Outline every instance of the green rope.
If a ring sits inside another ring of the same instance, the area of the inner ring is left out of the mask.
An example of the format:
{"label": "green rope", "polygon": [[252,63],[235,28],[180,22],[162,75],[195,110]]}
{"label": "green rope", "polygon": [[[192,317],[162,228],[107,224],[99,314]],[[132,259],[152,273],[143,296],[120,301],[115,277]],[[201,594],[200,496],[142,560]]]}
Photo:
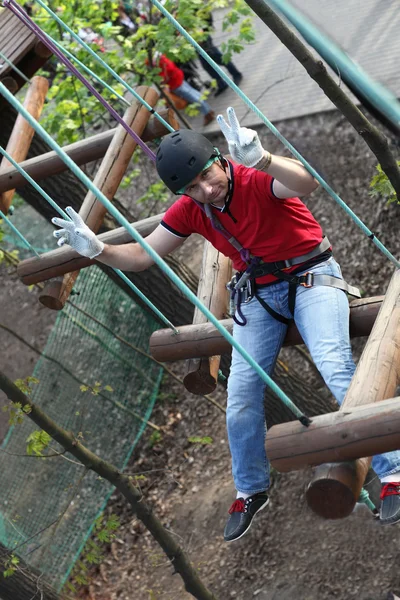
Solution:
{"label": "green rope", "polygon": [[330,39],[324,31],[324,35],[298,10],[285,0],[267,0],[267,4],[279,11],[292,23],[304,38],[329,64],[334,65],[339,73],[343,73],[365,96],[369,102],[384,113],[396,126],[400,126],[400,105],[395,96],[382,85],[376,82],[361,68],[359,64],[355,64],[343,50],[339,48],[337,44]]}
{"label": "green rope", "polygon": [[360,495],[357,501],[357,502],[366,504],[367,507],[375,514],[378,512],[376,507],[370,498],[368,491],[364,488],[361,489]]}
{"label": "green rope", "polygon": [[0,58],[14,70],[23,80],[29,84],[31,83],[31,80],[19,69],[0,51]]}
{"label": "green rope", "polygon": [[4,221],[10,228],[14,233],[20,239],[24,245],[38,257],[40,257],[40,256],[36,250],[30,243],[19,231],[5,215],[0,209],[0,218],[4,220]]}
{"label": "green rope", "polygon": [[18,101],[0,81],[0,92],[15,109],[20,112],[27,121],[55,152],[60,156],[63,161],[80,180],[96,197],[105,207],[110,214],[127,230],[135,241],[139,243],[151,258],[172,281],[178,288],[206,317],[227,340],[253,368],[260,377],[276,394],[287,407],[300,419],[303,424],[308,425],[310,421],[294,404],[289,398],[250,355],[221,324],[217,318],[210,312],[198,298],[180,279],[175,273],[131,225],[128,221],[112,204],[106,197],[81,170],[64,151]]}
{"label": "green rope", "polygon": [[164,7],[158,0],[151,0],[152,4],[157,7],[160,11],[192,45],[196,50],[214,69],[218,74],[239,96],[270,130],[291,152],[306,168],[328,193],[354,221],[357,225],[373,242],[384,255],[398,268],[400,268],[400,263],[386,248],[339,196],[302,156],[286,139],[264,115],[258,108],[207,54],[176,20]]}
{"label": "green rope", "polygon": [[[0,146],[0,153],[4,155],[12,164],[42,196],[65,220],[70,220],[69,216],[57,204],[43,189],[9,154],[9,153]],[[174,325],[163,314],[137,287],[123,272],[117,269],[113,269],[119,276],[150,309],[157,315],[159,319],[176,333],[178,332]],[[37,252],[7,218],[6,218],[0,210],[0,214],[17,235],[29,248],[36,256],[40,256]],[[18,111],[18,106],[15,107]],[[4,86],[0,83],[3,88]]]}
{"label": "green rope", "polygon": [[122,96],[109,85],[76,57],[53,38],[52,40],[55,45],[69,58],[75,62],[85,71],[104,87],[110,91],[114,95],[122,102],[127,106],[132,105]]}
{"label": "green rope", "polygon": [[[87,44],[66,24],[41,0],[36,0],[37,3],[66,31],[83,47],[88,51],[90,55],[106,69],[117,81],[123,85],[125,89],[132,93],[136,100],[142,103],[170,132],[174,131],[173,127],[158,113],[125,81]],[[46,34],[53,43],[57,44],[57,42],[48,34]],[[95,78],[96,75],[87,68],[87,72],[91,72]],[[60,49],[64,51],[61,47]]]}

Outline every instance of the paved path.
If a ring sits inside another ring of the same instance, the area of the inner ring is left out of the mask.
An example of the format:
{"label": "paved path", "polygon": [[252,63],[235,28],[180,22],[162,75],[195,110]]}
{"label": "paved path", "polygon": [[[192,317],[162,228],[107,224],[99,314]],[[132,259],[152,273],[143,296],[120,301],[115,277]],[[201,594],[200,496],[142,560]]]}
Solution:
{"label": "paved path", "polygon": [[[400,98],[400,12],[398,0],[341,0],[337,2],[330,0],[290,0],[299,9],[332,38],[377,81],[383,84]],[[333,109],[333,105],[299,63],[259,18],[255,16],[256,42],[246,47],[242,54],[234,56],[234,62],[244,74],[241,89],[272,122],[283,120]],[[224,112],[228,106],[233,106],[242,124],[250,127],[260,123],[258,116],[250,110],[233,90],[229,89],[217,97],[210,96],[209,101],[216,113]],[[221,31],[222,11],[215,13],[216,32],[213,38],[218,47],[230,35]],[[202,128],[202,118],[191,119],[193,127],[208,134],[218,130],[216,122]]]}

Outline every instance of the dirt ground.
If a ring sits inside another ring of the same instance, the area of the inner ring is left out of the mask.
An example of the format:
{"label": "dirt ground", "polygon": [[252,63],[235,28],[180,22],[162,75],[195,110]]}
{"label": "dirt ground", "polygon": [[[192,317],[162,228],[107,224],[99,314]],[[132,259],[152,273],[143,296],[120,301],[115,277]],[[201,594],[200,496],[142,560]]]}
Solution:
{"label": "dirt ground", "polygon": [[[313,515],[305,505],[304,491],[312,473],[300,472],[276,476],[269,507],[258,516],[249,534],[233,544],[224,544],[222,535],[228,509],[234,497],[224,414],[204,399],[189,394],[166,375],[151,420],[162,428],[162,440],[154,445],[148,428],[139,443],[127,469],[130,474],[144,474],[140,483],[143,495],[163,524],[178,539],[206,584],[218,600],[331,600],[386,600],[390,591],[400,592],[400,526],[382,528],[363,505],[345,520],[327,522]],[[323,176],[394,255],[398,255],[398,226],[400,206],[369,198],[368,191],[376,162],[369,149],[337,112],[275,125]],[[165,555],[133,515],[122,498],[115,494],[109,503],[109,511],[121,515],[122,525],[100,568],[93,573],[93,583],[81,595],[88,600],[189,600],[179,575],[175,574]],[[319,190],[306,202],[333,243],[336,257],[348,282],[360,287],[366,296],[384,294],[394,268],[323,190]],[[54,319],[53,314],[39,308],[34,292],[29,292],[14,278],[6,277],[4,270],[0,272],[1,323],[10,324],[38,347],[42,347]],[[1,329],[2,367],[16,377],[28,375],[37,357]],[[274,137],[264,130],[260,133],[265,148],[280,154],[288,154]],[[189,262],[197,269],[202,251],[196,241]],[[193,444],[187,439],[193,436],[211,436],[212,444]],[[286,357],[308,374],[294,351],[287,351]],[[226,401],[222,385],[214,397],[225,407]],[[365,340],[357,340],[354,345],[355,357],[359,356]],[[172,364],[174,373],[184,375],[184,364]],[[186,244],[183,248],[188,258],[189,249]],[[216,139],[225,152],[226,145]]]}

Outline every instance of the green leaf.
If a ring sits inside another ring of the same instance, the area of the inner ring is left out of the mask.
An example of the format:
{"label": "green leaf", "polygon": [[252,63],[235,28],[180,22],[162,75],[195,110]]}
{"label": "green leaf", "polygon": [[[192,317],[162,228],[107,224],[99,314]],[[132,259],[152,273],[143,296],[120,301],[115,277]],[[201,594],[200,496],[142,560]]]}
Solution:
{"label": "green leaf", "polygon": [[191,443],[207,445],[213,443],[213,439],[212,438],[208,436],[202,437],[196,436],[192,436],[194,437],[189,437],[188,440]]}

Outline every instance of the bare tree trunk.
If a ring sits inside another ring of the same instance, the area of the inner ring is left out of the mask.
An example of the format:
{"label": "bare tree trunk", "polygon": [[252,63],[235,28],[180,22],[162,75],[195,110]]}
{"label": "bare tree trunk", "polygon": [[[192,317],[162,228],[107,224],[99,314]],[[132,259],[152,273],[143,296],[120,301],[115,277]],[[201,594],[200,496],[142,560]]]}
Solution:
{"label": "bare tree trunk", "polygon": [[[0,573],[0,600],[33,600],[34,598],[42,600],[60,600],[60,595],[47,583],[41,574],[26,563],[19,557],[20,561],[16,568],[15,572],[9,577],[5,577]],[[7,567],[7,561],[13,553],[0,543],[0,571],[3,572]]]}

